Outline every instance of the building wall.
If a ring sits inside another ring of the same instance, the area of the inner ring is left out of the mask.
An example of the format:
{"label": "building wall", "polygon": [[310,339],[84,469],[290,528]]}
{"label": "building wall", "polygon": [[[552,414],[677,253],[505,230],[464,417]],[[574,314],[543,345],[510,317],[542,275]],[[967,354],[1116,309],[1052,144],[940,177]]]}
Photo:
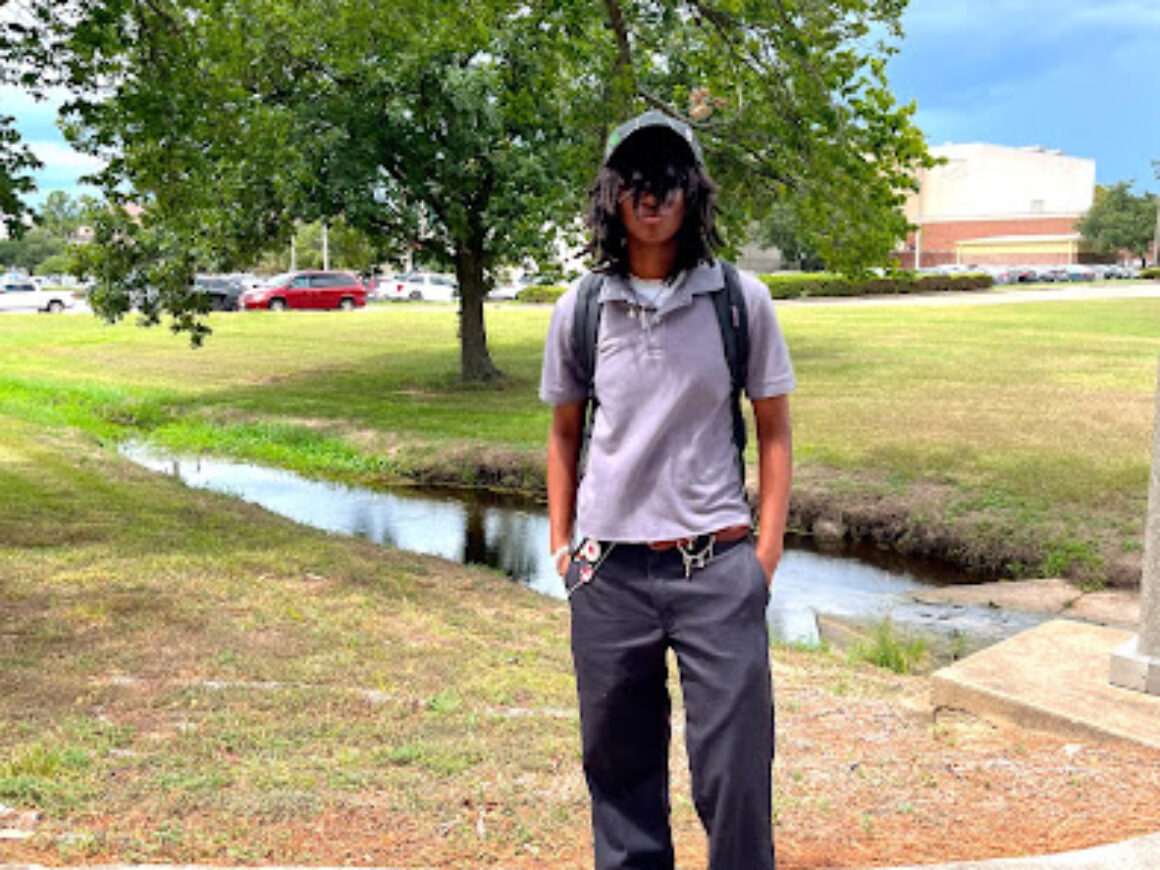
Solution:
{"label": "building wall", "polygon": [[1079,217],[1091,206],[1095,183],[1095,160],[1064,155],[1059,151],[1041,148],[1013,148],[982,143],[940,145],[930,149],[932,156],[944,158],[947,163],[919,172],[920,191],[909,198],[905,207],[906,216],[914,223],[923,224],[933,221],[1046,217]]}
{"label": "building wall", "polygon": [[[957,243],[965,240],[1017,235],[1037,236],[1070,234],[1076,231],[1077,217],[1016,218],[937,222],[925,223],[922,228],[921,246],[923,250],[954,252]],[[908,241],[913,244],[915,240],[912,233]]]}
{"label": "building wall", "polygon": [[[955,246],[961,241],[992,237],[1062,235],[1074,233],[1076,223],[1092,204],[1095,182],[1095,161],[1039,147],[1016,148],[980,143],[950,144],[930,149],[932,155],[946,159],[947,163],[919,173],[920,191],[910,197],[903,210],[910,221],[923,227],[920,239],[912,232],[895,255],[902,267],[931,266],[960,262]],[[1008,245],[1008,254],[988,253],[988,258],[1006,256],[1009,263],[1057,262],[1073,262],[1076,255],[1052,254],[1028,247],[1026,260],[1020,258],[1020,245]],[[920,249],[921,263],[915,260]]]}

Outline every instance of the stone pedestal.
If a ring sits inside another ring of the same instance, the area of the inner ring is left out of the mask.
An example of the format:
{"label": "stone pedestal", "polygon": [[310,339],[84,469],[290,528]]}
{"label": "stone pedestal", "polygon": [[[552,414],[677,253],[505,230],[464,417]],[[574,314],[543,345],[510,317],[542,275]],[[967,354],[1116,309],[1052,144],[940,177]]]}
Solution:
{"label": "stone pedestal", "polygon": [[[1157,391],[1145,542],[1145,552],[1141,592],[1141,619],[1139,633],[1133,640],[1113,652],[1110,671],[1112,685],[1160,696],[1160,386]],[[1158,386],[1160,383],[1160,366],[1158,366]]]}
{"label": "stone pedestal", "polygon": [[1139,638],[1137,637],[1113,651],[1111,657],[1110,680],[1113,685],[1132,690],[1160,696],[1160,658],[1143,654],[1139,650]]}

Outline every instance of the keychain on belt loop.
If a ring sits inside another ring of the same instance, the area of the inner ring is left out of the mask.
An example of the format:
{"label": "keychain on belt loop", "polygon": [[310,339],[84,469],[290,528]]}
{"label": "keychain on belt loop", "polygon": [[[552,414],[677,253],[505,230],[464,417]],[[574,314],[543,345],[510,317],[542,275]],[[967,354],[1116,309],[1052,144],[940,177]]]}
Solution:
{"label": "keychain on belt loop", "polygon": [[692,538],[687,541],[677,541],[676,547],[682,558],[686,579],[690,579],[694,569],[699,570],[704,569],[714,556],[715,536],[711,534],[706,536],[708,541],[699,551],[695,550],[699,538]]}

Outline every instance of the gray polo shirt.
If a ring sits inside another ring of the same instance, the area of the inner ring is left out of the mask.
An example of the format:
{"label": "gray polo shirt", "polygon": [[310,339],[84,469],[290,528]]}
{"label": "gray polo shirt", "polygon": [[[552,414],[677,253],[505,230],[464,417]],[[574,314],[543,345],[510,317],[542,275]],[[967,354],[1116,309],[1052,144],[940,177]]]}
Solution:
{"label": "gray polo shirt", "polygon": [[[730,402],[730,379],[713,304],[707,294],[724,284],[719,262],[690,270],[658,310],[643,308],[626,280],[606,275],[601,293],[603,305],[595,366],[595,389],[599,400],[584,475],[578,492],[576,529],[579,536],[622,542],[647,542],[695,535],[751,521],[735,460]],[[747,305],[750,351],[745,391],[752,400],[791,393],[795,382],[790,358],[767,288],[754,276],[741,272],[741,285]],[[578,289],[574,285],[556,302],[544,353],[540,398],[552,405],[584,401],[588,385],[578,376],[570,339]]]}

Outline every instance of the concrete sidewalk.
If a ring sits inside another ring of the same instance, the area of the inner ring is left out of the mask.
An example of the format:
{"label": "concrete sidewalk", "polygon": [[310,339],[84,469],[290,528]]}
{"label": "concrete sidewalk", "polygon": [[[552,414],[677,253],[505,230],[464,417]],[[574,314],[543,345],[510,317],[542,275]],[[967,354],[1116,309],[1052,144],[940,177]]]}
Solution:
{"label": "concrete sidewalk", "polygon": [[911,865],[887,870],[1158,870],[1160,866],[1160,834],[1153,834],[1144,837],[1079,851],[1047,856],[960,862],[937,865]]}
{"label": "concrete sidewalk", "polygon": [[1112,686],[1109,678],[1112,652],[1134,636],[1129,631],[1059,618],[985,649],[932,675],[933,707],[965,710],[984,719],[999,720],[1080,739],[1100,741],[1122,741],[1160,750],[1160,697]]}

